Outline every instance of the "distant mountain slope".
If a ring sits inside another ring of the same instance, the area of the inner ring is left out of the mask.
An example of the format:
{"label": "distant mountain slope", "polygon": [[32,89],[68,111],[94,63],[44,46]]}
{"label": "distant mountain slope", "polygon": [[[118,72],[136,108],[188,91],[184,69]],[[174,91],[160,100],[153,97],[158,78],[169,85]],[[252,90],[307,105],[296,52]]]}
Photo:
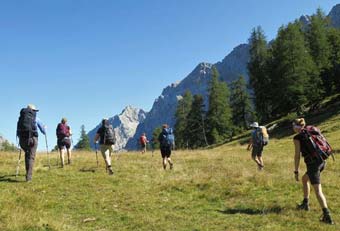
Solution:
{"label": "distant mountain slope", "polygon": [[[193,94],[201,94],[207,103],[209,81],[211,78],[211,70],[212,64],[206,63],[200,63],[189,75],[180,82],[169,86],[162,90],[162,94],[155,101],[152,108],[143,123],[139,124],[135,136],[127,144],[126,149],[134,149],[137,147],[138,137],[144,132],[146,132],[148,136],[151,136],[154,129],[164,123],[174,126],[175,122],[175,118],[174,115],[176,110],[178,99],[188,90]],[[222,61],[215,64],[220,74],[221,79],[227,82],[230,82],[236,79],[239,75],[243,75],[248,80],[247,69],[247,64],[249,57],[249,45],[245,44],[241,44],[233,49],[233,51],[225,57]]]}
{"label": "distant mountain slope", "polygon": [[[150,137],[154,129],[164,123],[168,123],[171,127],[175,124],[175,120],[174,116],[178,100],[185,91],[189,90],[193,94],[201,94],[205,98],[205,102],[207,102],[208,92],[208,85],[211,75],[210,75],[212,64],[208,63],[199,63],[194,69],[194,70],[181,81],[177,83],[174,83],[164,88],[160,96],[155,100],[151,110],[147,115],[143,117],[141,121],[134,123],[138,125],[134,135],[131,129],[130,136],[129,138],[125,132],[118,132],[120,128],[118,125],[117,132],[118,136],[123,135],[122,141],[120,147],[128,149],[136,149],[138,146],[138,138],[144,131]],[[240,75],[243,75],[248,82],[248,74],[247,65],[249,58],[249,44],[241,44],[236,47],[221,61],[214,64],[218,70],[222,79],[229,83],[234,80]],[[340,28],[340,4],[336,4],[332,9],[328,15],[331,21],[332,27]],[[310,16],[304,15],[299,19],[306,27],[310,22]],[[91,138],[94,136],[91,132]],[[126,146],[122,145],[126,142]]]}
{"label": "distant mountain slope", "polygon": [[330,18],[331,22],[331,26],[336,28],[340,28],[340,4],[338,4],[334,6],[329,13],[328,16]]}

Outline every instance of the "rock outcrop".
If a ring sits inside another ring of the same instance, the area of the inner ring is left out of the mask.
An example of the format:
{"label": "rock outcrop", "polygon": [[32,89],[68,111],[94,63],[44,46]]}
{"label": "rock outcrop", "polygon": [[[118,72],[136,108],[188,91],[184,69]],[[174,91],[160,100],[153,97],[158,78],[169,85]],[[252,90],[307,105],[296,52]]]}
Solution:
{"label": "rock outcrop", "polygon": [[[125,147],[128,141],[135,135],[136,129],[139,124],[145,120],[146,114],[142,109],[138,109],[131,106],[127,106],[120,114],[113,117],[109,118],[110,123],[113,127],[116,135],[116,139],[115,150],[123,150]],[[101,124],[98,124],[95,128],[90,131],[89,131],[88,135],[90,139],[91,148],[94,148],[95,146],[93,142],[94,137]]]}

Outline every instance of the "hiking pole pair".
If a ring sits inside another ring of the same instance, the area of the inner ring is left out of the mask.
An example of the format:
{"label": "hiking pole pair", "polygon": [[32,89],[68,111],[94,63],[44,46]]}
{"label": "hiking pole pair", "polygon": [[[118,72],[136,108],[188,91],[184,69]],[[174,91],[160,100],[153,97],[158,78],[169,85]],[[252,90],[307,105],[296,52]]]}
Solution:
{"label": "hiking pole pair", "polygon": [[20,165],[21,156],[21,152],[22,150],[18,141],[18,138],[17,140],[19,152],[19,156],[16,169],[16,173],[15,177],[18,177]]}
{"label": "hiking pole pair", "polygon": [[51,168],[50,163],[49,151],[48,150],[47,135],[45,134],[44,133],[45,137],[46,149],[48,160],[48,164],[49,170]]}
{"label": "hiking pole pair", "polygon": [[99,166],[98,158],[97,149],[97,144],[95,141],[95,149],[96,155],[97,169]]}

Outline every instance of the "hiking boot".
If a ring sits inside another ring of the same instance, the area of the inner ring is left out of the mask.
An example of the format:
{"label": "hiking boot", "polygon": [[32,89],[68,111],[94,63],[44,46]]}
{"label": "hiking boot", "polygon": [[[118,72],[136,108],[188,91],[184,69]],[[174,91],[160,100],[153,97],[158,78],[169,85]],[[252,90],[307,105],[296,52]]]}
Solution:
{"label": "hiking boot", "polygon": [[297,205],[297,209],[299,210],[303,210],[308,211],[310,210],[309,204],[304,202],[302,202],[302,203]]}
{"label": "hiking boot", "polygon": [[258,164],[258,170],[262,171],[264,167],[264,165],[258,163],[257,166]]}
{"label": "hiking boot", "polygon": [[69,158],[68,163],[70,166],[72,162]]}
{"label": "hiking boot", "polygon": [[112,169],[110,168],[109,167],[108,172],[109,175],[113,175],[114,174]]}
{"label": "hiking boot", "polygon": [[170,170],[173,169],[173,163],[170,163]]}
{"label": "hiking boot", "polygon": [[320,222],[324,222],[324,223],[333,225],[334,223],[329,213],[327,214],[324,213],[321,217],[320,220]]}

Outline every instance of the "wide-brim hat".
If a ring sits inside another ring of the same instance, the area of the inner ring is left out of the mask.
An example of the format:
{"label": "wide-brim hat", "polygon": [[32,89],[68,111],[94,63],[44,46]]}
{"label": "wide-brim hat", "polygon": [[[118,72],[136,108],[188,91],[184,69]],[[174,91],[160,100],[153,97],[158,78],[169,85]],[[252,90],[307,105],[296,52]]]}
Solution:
{"label": "wide-brim hat", "polygon": [[39,111],[39,109],[37,109],[37,107],[33,104],[28,104],[27,107],[28,108],[34,111]]}
{"label": "wide-brim hat", "polygon": [[254,128],[258,128],[259,126],[258,122],[254,122],[249,125],[249,126]]}

